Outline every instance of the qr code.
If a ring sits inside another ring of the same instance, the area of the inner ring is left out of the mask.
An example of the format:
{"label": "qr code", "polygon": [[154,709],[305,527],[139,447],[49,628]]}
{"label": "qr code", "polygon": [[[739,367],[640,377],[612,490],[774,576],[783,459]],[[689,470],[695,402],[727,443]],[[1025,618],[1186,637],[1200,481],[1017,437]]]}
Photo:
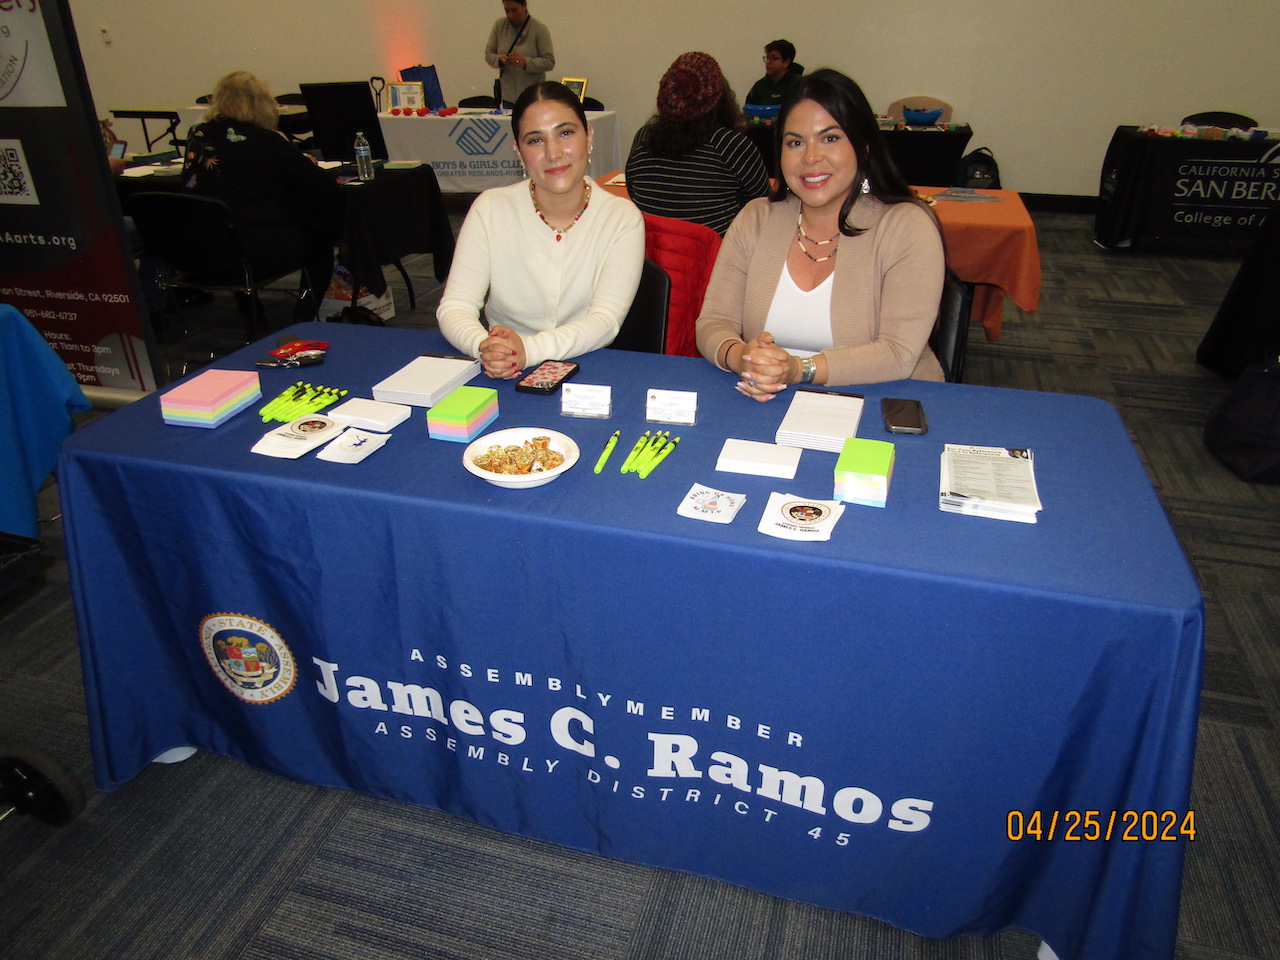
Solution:
{"label": "qr code", "polygon": [[20,140],[12,139],[0,139],[0,203],[17,204],[38,204],[38,200]]}

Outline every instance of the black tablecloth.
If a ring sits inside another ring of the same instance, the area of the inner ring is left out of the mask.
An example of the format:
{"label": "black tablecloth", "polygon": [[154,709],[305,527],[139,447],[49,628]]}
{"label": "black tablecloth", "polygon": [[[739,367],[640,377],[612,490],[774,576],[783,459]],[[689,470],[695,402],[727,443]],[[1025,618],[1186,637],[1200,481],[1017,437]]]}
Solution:
{"label": "black tablecloth", "polygon": [[1134,126],[1117,127],[1104,158],[1095,225],[1097,242],[1107,247],[1144,246],[1182,247],[1202,252],[1239,253],[1251,247],[1270,208],[1280,201],[1280,142],[1232,139],[1216,141],[1147,135]]}
{"label": "black tablecloth", "polygon": [[424,163],[417,167],[405,170],[379,170],[374,180],[363,183],[353,181],[343,186],[345,202],[344,229],[339,251],[339,260],[350,269],[355,282],[363,283],[375,296],[383,294],[387,288],[380,267],[414,253],[429,253],[433,255],[435,277],[443,283],[451,266],[455,242],[436,177],[430,165]]}

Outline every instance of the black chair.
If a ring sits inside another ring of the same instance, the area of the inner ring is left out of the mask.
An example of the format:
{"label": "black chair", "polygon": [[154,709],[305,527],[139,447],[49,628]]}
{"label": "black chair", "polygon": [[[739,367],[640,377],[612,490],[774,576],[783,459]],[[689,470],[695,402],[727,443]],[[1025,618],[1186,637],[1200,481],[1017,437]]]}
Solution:
{"label": "black chair", "polygon": [[[312,122],[307,110],[292,110],[288,112],[281,112],[278,121],[278,128],[287,138],[300,145],[305,145],[312,135]],[[275,97],[277,104],[281,107],[290,107],[305,106],[306,102],[301,93],[286,93]]]}
{"label": "black chair", "polygon": [[973,286],[963,281],[948,268],[946,272],[937,320],[929,341],[930,346],[940,362],[947,382],[963,382],[965,358],[973,295]]}
{"label": "black chair", "polygon": [[604,111],[605,108],[600,100],[591,97],[583,96],[582,103],[584,110],[591,111]]}
{"label": "black chair", "polygon": [[1231,128],[1251,129],[1257,126],[1257,121],[1247,116],[1232,112],[1220,111],[1207,111],[1189,115],[1182,120],[1182,124],[1190,124]]}
{"label": "black chair", "polygon": [[655,262],[646,258],[643,264],[641,279],[635,298],[617,336],[609,348],[659,354],[664,352],[670,299],[671,281],[665,270]]}
{"label": "black chair", "polygon": [[172,269],[173,275],[161,281],[161,287],[233,293],[245,322],[246,342],[256,340],[264,318],[258,292],[302,268],[300,263],[266,277],[257,276],[244,252],[226,204],[216,199],[180,191],[142,191],[131,196],[130,210],[145,250]]}

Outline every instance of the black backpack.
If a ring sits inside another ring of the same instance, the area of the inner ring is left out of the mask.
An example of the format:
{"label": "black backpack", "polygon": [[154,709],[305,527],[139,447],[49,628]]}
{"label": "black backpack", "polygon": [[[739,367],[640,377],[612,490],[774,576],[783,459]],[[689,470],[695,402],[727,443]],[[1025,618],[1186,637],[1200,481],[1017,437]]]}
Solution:
{"label": "black backpack", "polygon": [[958,165],[955,185],[959,187],[1000,189],[1001,185],[998,164],[990,149],[986,147],[980,147],[962,157]]}

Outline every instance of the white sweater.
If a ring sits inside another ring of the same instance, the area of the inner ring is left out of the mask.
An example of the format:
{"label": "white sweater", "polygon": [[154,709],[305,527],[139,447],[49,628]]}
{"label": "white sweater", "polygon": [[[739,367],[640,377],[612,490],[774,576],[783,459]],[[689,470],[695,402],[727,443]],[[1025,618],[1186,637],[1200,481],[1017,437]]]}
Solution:
{"label": "white sweater", "polygon": [[488,330],[479,320],[482,307],[489,326],[506,325],[522,336],[528,369],[547,359],[568,359],[608,345],[616,336],[638,289],[644,255],[644,222],[635,206],[595,185],[586,212],[559,240],[534,210],[527,181],[485,191],[475,200],[461,228],[452,267],[437,313],[440,330],[457,350],[476,357]]}

